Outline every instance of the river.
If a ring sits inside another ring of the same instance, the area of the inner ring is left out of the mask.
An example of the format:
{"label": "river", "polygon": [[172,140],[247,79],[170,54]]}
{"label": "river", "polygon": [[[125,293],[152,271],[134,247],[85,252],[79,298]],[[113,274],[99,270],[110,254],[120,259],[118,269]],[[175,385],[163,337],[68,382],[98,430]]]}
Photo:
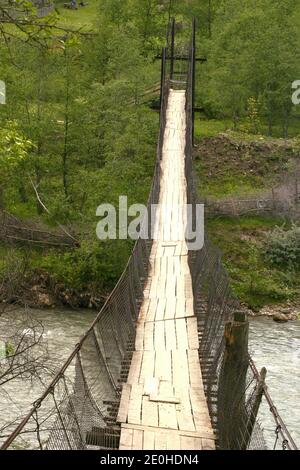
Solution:
{"label": "river", "polygon": [[[258,369],[264,366],[267,368],[267,376],[266,381],[268,385],[270,394],[283,420],[287,426],[298,447],[300,447],[300,321],[293,321],[286,323],[275,323],[272,319],[264,317],[250,318],[250,341],[249,345],[250,351]],[[275,438],[275,426],[266,403],[263,403],[260,412],[260,419],[265,430],[265,436],[269,448],[274,444]]]}
{"label": "river", "polygon": [[[51,369],[53,375],[58,370],[69,355],[80,338],[91,324],[95,317],[96,313],[90,310],[80,310],[76,311],[63,309],[48,310],[44,309],[36,309],[30,311],[31,317],[38,320],[43,326],[43,339],[47,347],[47,355],[49,358],[45,360],[45,367]],[[0,431],[7,423],[11,423],[13,420],[20,421],[20,417],[30,410],[31,405],[42,393],[48,383],[50,383],[50,376],[43,377],[44,385],[36,380],[32,383],[28,381],[16,380],[9,382],[0,389]],[[23,310],[13,312],[6,318],[0,317],[0,335],[4,328],[9,327],[7,323],[7,318],[13,318],[17,322],[23,319]],[[10,432],[15,426],[9,426]],[[41,351],[44,353],[44,346]],[[0,443],[4,440],[0,438]]]}
{"label": "river", "polygon": [[[279,411],[287,425],[296,443],[300,444],[300,321],[278,324],[267,317],[250,318],[250,351],[258,368],[267,367],[267,381],[271,395]],[[87,310],[73,311],[57,309],[53,310],[34,310],[32,314],[44,324],[44,338],[47,342],[51,364],[58,368],[68,356],[76,343],[91,323],[95,317],[95,313]],[[12,420],[28,409],[33,401],[37,399],[43,388],[41,384],[35,384],[24,383],[20,381],[7,385],[6,389],[7,395],[2,393],[0,397],[0,429],[4,423]],[[260,412],[260,418],[265,430],[268,447],[272,447],[275,439],[275,427],[266,404],[262,405]],[[0,319],[0,332],[3,325]]]}

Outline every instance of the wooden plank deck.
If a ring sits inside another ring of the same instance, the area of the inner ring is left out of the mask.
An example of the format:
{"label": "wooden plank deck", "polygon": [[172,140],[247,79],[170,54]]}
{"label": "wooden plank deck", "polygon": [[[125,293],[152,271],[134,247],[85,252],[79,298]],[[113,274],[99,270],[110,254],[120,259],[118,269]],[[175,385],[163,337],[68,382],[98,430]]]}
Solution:
{"label": "wooden plank deck", "polygon": [[202,378],[198,355],[199,341],[198,343],[197,320],[194,314],[191,275],[188,264],[188,250],[185,242],[186,212],[182,208],[187,201],[184,165],[185,135],[185,91],[171,90],[168,103],[166,128],[163,149],[161,185],[155,230],[159,237],[153,244],[150,259],[150,272],[144,292],[144,301],[141,307],[137,326],[135,348],[127,382],[123,387],[118,419],[121,424],[120,449],[125,450],[177,450],[184,449],[211,450],[215,448],[215,441],[203,388]]}

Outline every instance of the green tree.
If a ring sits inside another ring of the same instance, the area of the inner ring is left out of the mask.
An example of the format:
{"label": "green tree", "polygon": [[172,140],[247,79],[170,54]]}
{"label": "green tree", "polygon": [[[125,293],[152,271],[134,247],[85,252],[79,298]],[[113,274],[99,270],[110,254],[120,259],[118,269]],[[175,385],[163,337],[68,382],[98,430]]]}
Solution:
{"label": "green tree", "polygon": [[21,169],[23,172],[25,164],[29,157],[30,153],[33,149],[33,144],[19,129],[16,122],[7,122],[5,127],[0,128],[0,173],[1,177],[0,184],[0,208],[5,208],[5,189],[9,183],[10,185],[14,179],[19,176],[18,173]]}

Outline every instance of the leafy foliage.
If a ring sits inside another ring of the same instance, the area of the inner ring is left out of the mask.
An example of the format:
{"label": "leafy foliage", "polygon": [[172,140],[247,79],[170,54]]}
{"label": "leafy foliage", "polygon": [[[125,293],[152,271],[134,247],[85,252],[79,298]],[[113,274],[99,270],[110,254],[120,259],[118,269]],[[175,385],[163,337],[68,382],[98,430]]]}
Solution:
{"label": "leafy foliage", "polygon": [[273,264],[270,259],[266,259],[266,232],[270,238],[273,232],[277,230],[279,219],[267,218],[255,216],[238,218],[220,218],[207,221],[209,234],[212,239],[223,251],[225,264],[229,272],[234,290],[239,299],[256,312],[265,305],[291,300],[299,295],[300,278],[284,264]]}
{"label": "leafy foliage", "polygon": [[[31,254],[35,265],[45,267],[58,278],[78,286],[95,282],[104,289],[112,286],[122,269],[129,251],[128,243],[99,243],[95,235],[96,207],[104,202],[117,205],[119,195],[127,195],[130,203],[146,203],[151,181],[156,150],[158,114],[150,110],[143,93],[159,81],[161,65],[155,59],[165,41],[166,26],[171,16],[176,15],[179,40],[186,41],[191,29],[185,27],[195,15],[199,30],[197,55],[207,55],[208,63],[197,66],[197,105],[204,107],[207,117],[213,118],[210,123],[196,122],[204,135],[227,129],[232,123],[238,129],[252,133],[279,132],[286,137],[290,131],[292,118],[297,112],[291,101],[291,83],[300,76],[300,51],[294,46],[299,42],[300,20],[298,5],[295,0],[272,1],[268,0],[222,0],[218,2],[193,0],[100,0],[89,0],[87,7],[74,11],[63,9],[63,0],[57,1],[58,11],[41,20],[31,2],[20,0],[15,4],[20,13],[14,17],[6,8],[7,19],[0,26],[1,80],[5,80],[7,91],[7,104],[0,107],[0,198],[2,206],[19,216],[53,224],[58,222],[72,226],[80,238],[81,248],[76,252]],[[244,267],[247,295],[241,282],[242,297],[280,294],[280,287],[286,282],[280,274],[267,283],[261,270],[261,280]],[[232,193],[237,183],[251,189],[261,183],[260,176],[250,179],[246,173],[237,179],[235,172],[229,172],[224,188],[216,177],[206,188]],[[34,185],[50,214],[43,213],[37,200]],[[245,250],[245,256],[260,266],[261,259]],[[268,163],[261,162],[264,172],[268,172]],[[1,4],[0,11],[3,15],[5,6]]]}
{"label": "leafy foliage", "polygon": [[284,266],[290,269],[300,270],[300,227],[294,224],[289,230],[286,230],[282,227],[276,227],[269,235],[265,247],[265,256],[267,261],[277,266]]}
{"label": "leafy foliage", "polygon": [[0,129],[0,170],[4,172],[3,175],[5,179],[5,173],[8,175],[17,170],[18,166],[22,164],[27,158],[30,151],[33,147],[32,142],[28,139],[18,129],[18,125],[14,122],[7,122],[5,128]]}

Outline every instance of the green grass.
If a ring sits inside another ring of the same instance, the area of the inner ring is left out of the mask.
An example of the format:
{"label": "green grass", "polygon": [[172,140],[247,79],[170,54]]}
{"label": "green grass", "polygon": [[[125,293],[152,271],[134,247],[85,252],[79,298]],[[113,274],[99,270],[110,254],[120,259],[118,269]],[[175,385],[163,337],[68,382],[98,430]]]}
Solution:
{"label": "green grass", "polygon": [[72,27],[72,29],[81,29],[84,31],[89,31],[93,29],[95,20],[98,12],[100,8],[100,4],[101,0],[87,0],[88,5],[84,7],[78,7],[78,10],[72,10],[64,8],[64,3],[68,3],[68,0],[60,0],[55,2],[56,8],[59,12],[60,16],[59,25],[63,27]]}
{"label": "green grass", "polygon": [[196,170],[198,171],[200,182],[200,187],[199,192],[202,196],[214,199],[223,199],[223,198],[243,196],[259,194],[265,189],[263,178],[253,175],[251,177],[244,175],[229,174],[225,176],[219,176],[209,181],[201,182],[201,167]]}
{"label": "green grass", "polygon": [[[252,310],[257,311],[264,306],[284,302],[299,297],[300,281],[294,274],[282,268],[272,266],[265,261],[264,254],[264,245],[267,233],[273,230],[276,226],[285,223],[290,224],[279,218],[259,216],[237,218],[229,217],[221,217],[208,219],[206,224],[210,238],[222,251],[224,255],[223,261],[229,273],[233,289],[238,298]],[[200,146],[195,163],[195,168],[198,175],[200,195],[215,199],[219,199],[231,197],[244,197],[248,195],[262,194],[278,180],[278,175],[284,170],[288,170],[293,153],[286,152],[283,148],[274,146],[274,151],[267,153],[262,151],[258,154],[251,152],[252,146],[247,145],[239,154],[223,146],[221,151],[216,142],[212,141]],[[196,114],[195,129],[195,135],[200,144],[202,139],[218,136],[223,133],[227,134],[232,142],[240,143],[263,142],[269,143],[277,138],[281,137],[282,131],[278,125],[274,129],[274,136],[248,134],[244,132],[232,130],[233,125],[231,120],[202,119]],[[299,135],[300,125],[294,122],[290,127],[289,133],[291,137]],[[265,125],[263,132],[268,133]]]}
{"label": "green grass", "polygon": [[196,113],[195,122],[195,137],[201,139],[201,138],[217,136],[221,133],[228,131],[232,126],[232,121],[229,119],[220,120],[214,119],[207,120],[200,117],[198,113]]}
{"label": "green grass", "polygon": [[[196,112],[195,121],[195,134],[196,138],[201,139],[207,137],[212,137],[228,131],[231,133],[232,137],[238,140],[250,141],[257,140],[263,140],[282,139],[283,137],[282,127],[278,124],[273,126],[272,136],[269,136],[268,131],[268,127],[266,123],[263,123],[260,130],[260,134],[254,134],[243,132],[239,129],[245,125],[246,120],[241,120],[238,127],[234,132],[233,127],[233,122],[230,118],[220,119],[208,119],[204,118],[197,113]],[[291,120],[288,132],[288,138],[292,138],[299,137],[300,133],[300,119],[295,118]]]}
{"label": "green grass", "polygon": [[[276,187],[281,183],[283,175],[287,173],[294,174],[299,145],[297,140],[290,139],[289,143],[276,139],[272,139],[230,131],[224,136],[220,136],[220,129],[226,129],[226,123],[217,121],[203,121],[202,136],[198,142],[197,150],[195,152],[195,168],[199,181],[199,193],[204,197],[208,197],[212,199],[222,199],[232,197],[242,197],[253,196],[270,192],[272,187]],[[204,136],[208,141],[203,141]]]}
{"label": "green grass", "polygon": [[253,310],[257,311],[265,305],[278,303],[293,299],[299,294],[300,281],[295,278],[293,274],[287,271],[279,269],[267,264],[263,255],[264,247],[265,234],[279,224],[283,223],[282,219],[269,217],[269,218],[257,216],[253,217],[231,218],[218,218],[207,220],[207,227],[210,237],[215,244],[220,247],[224,255],[223,261],[229,273],[232,283],[233,290],[240,300]]}

